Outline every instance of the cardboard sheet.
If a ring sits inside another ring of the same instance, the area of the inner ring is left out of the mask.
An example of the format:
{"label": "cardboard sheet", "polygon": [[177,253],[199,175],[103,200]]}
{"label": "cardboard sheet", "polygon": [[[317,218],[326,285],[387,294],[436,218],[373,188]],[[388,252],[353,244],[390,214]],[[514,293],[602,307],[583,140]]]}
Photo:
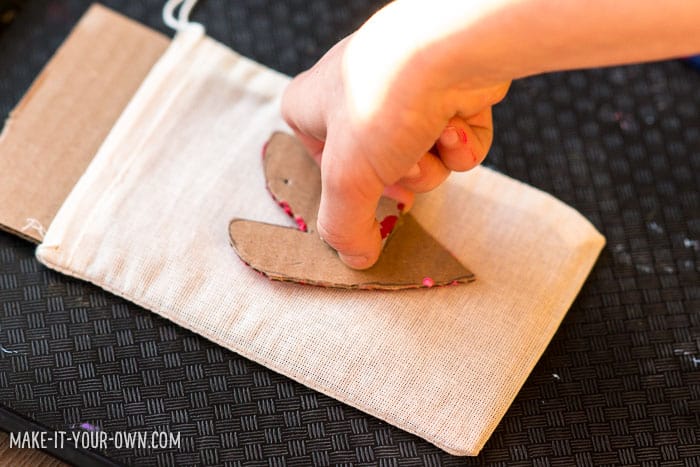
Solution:
{"label": "cardboard sheet", "polygon": [[365,271],[352,270],[343,264],[332,249],[321,240],[315,231],[321,188],[320,170],[306,152],[302,144],[291,135],[279,132],[274,134],[264,147],[264,168],[267,187],[274,199],[297,224],[298,229],[289,228],[240,219],[233,220],[230,225],[230,234],[233,247],[244,262],[271,279],[320,286],[359,289],[394,290],[413,288],[428,288],[436,286],[453,286],[474,280],[474,275],[455,258],[438,242],[409,214],[403,214],[394,200],[381,198],[377,212],[377,217],[385,243],[382,253],[376,265]]}
{"label": "cardboard sheet", "polygon": [[147,73],[169,44],[167,37],[100,5],[93,5],[48,63],[6,121],[0,140],[0,227],[36,243],[40,243],[43,230],[47,229],[68,194],[84,171]]}

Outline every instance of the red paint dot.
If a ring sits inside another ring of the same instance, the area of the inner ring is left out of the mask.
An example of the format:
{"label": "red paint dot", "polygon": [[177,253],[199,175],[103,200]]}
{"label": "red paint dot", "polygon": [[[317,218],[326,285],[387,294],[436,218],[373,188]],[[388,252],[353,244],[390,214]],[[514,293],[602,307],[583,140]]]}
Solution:
{"label": "red paint dot", "polygon": [[384,218],[380,223],[380,228],[381,238],[384,239],[391,233],[395,226],[398,219],[398,217],[393,215],[389,215]]}
{"label": "red paint dot", "polygon": [[422,281],[422,285],[429,288],[434,286],[435,284],[434,280],[433,279],[429,277],[425,277]]}
{"label": "red paint dot", "polygon": [[304,219],[300,216],[296,216],[294,215],[290,205],[285,201],[277,201],[278,204],[284,211],[289,217],[293,218],[297,225],[300,230],[304,232],[308,232],[308,227]]}
{"label": "red paint dot", "polygon": [[399,212],[403,212],[405,207],[404,203],[399,202],[397,205],[397,208]]}
{"label": "red paint dot", "polygon": [[281,207],[288,216],[293,217],[293,213],[290,206],[289,205],[286,201],[279,201],[278,203],[280,207]]}
{"label": "red paint dot", "polygon": [[295,216],[294,219],[297,224],[299,229],[304,232],[306,232],[308,231],[306,222],[305,222],[303,218],[299,216]]}

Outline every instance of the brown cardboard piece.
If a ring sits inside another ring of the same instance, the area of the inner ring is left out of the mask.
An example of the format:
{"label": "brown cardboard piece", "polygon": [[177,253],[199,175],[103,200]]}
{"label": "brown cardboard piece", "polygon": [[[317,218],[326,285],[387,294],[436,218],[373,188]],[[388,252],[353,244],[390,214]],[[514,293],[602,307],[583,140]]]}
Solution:
{"label": "brown cardboard piece", "polygon": [[[275,132],[263,148],[263,164],[267,189],[273,198],[287,214],[295,220],[299,229],[305,232],[314,232],[316,228],[316,223],[321,194],[321,178],[319,169],[315,162],[308,155],[304,148],[295,138],[281,132]],[[375,216],[379,220],[382,237],[382,247],[385,246],[395,228],[403,222],[403,205],[387,197],[382,197],[378,204]]]}
{"label": "brown cardboard piece", "polygon": [[168,46],[169,38],[100,5],[94,4],[86,13],[39,75],[6,121],[0,140],[0,228],[37,243],[41,242],[43,229],[47,229],[68,194],[87,167],[119,116],[149,71]]}
{"label": "brown cardboard piece", "polygon": [[[297,222],[299,229],[290,228],[240,219],[233,219],[229,228],[232,246],[244,262],[271,279],[329,287],[395,290],[401,289],[451,285],[474,281],[474,275],[460,263],[409,214],[403,214],[385,243],[383,251],[377,264],[368,270],[358,271],[350,269],[341,262],[334,250],[322,241],[314,230],[321,192],[320,169],[307,154],[302,144],[295,137],[277,132],[271,137],[264,150],[264,167],[268,190],[281,207]],[[383,198],[378,209],[377,217],[380,221],[393,218],[386,230],[397,221],[400,213],[395,201]]]}

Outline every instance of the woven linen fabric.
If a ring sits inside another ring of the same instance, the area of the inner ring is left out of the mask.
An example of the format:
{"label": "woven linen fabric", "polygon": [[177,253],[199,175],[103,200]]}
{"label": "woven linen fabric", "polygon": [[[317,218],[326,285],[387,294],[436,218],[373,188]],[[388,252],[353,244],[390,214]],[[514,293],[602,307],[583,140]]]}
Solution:
{"label": "woven linen fabric", "polygon": [[419,222],[477,274],[477,282],[466,286],[396,292],[333,290],[269,281],[242,264],[229,245],[227,224],[233,216],[281,224],[289,221],[266,193],[260,161],[260,150],[271,131],[285,127],[279,117],[279,97],[289,79],[240,56],[204,35],[202,27],[192,27],[178,34],[120,118],[93,161],[60,210],[37,251],[38,259],[51,268],[92,282],[236,352],[421,437],[456,455],[477,455],[541,355],[580,288],[603,245],[603,238],[580,214],[549,195],[483,167],[451,178],[442,188],[420,199],[412,211]]}

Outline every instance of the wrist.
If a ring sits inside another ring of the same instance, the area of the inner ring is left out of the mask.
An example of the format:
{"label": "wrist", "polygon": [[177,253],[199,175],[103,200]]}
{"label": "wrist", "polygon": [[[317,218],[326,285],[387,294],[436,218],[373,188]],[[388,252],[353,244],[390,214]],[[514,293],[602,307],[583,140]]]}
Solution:
{"label": "wrist", "polygon": [[364,61],[393,73],[404,72],[415,73],[425,80],[424,86],[435,87],[466,86],[472,88],[479,88],[510,80],[540,71],[532,60],[527,60],[528,53],[523,53],[525,39],[520,33],[525,18],[519,8],[513,8],[513,0],[480,0],[474,1],[454,0],[435,0],[429,3],[422,0],[396,0],[379,11],[354,34],[352,48],[364,56]]}

